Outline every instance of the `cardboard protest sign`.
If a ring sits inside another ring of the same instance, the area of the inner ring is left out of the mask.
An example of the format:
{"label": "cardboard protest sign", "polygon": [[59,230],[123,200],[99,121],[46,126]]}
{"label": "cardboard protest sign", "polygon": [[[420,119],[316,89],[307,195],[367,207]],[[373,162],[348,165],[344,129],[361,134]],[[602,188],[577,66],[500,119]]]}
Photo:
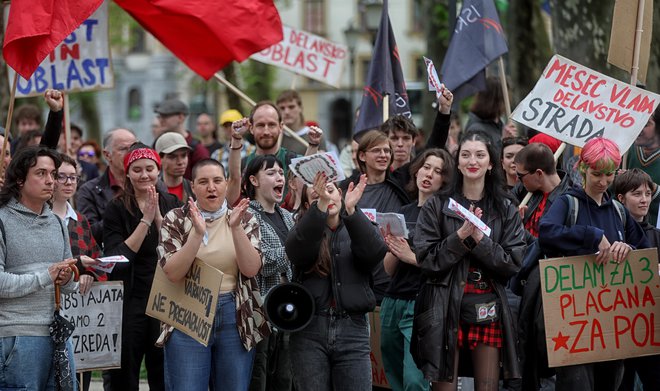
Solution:
{"label": "cardboard protest sign", "polygon": [[[617,0],[614,5],[614,9],[607,62],[627,71],[632,72],[635,37],[639,0]],[[639,68],[637,79],[645,84],[650,52],[653,21],[653,0],[645,0],[644,7],[644,11],[639,58]]]}
{"label": "cardboard protest sign", "polygon": [[381,331],[380,307],[376,307],[376,309],[368,314],[370,327],[370,348],[371,346],[370,358],[372,370],[372,385],[380,387],[390,389],[392,389],[388,382],[385,374],[385,370],[380,347]]}
{"label": "cardboard protest sign", "polygon": [[[45,90],[50,88],[68,92],[84,91],[114,88],[114,78],[112,70],[108,40],[108,2],[104,2],[101,6],[57,47],[40,65],[29,80],[19,77],[16,92],[16,97],[37,96],[43,94]],[[13,69],[8,66],[8,77],[10,86],[15,74]],[[8,17],[9,7],[4,9],[5,27]]]}
{"label": "cardboard protest sign", "polygon": [[62,315],[74,325],[75,329],[71,337],[75,360],[76,370],[82,371],[119,368],[121,364],[121,339],[123,296],[123,283],[119,280],[109,282],[96,282],[92,284],[89,292],[85,296],[77,292],[62,296]]}
{"label": "cardboard protest sign", "polygon": [[223,276],[222,272],[195,258],[190,269],[183,280],[177,283],[173,283],[168,280],[161,267],[157,266],[147,306],[146,314],[172,326],[203,344],[207,346],[213,331],[213,321],[215,316],[219,291]]}
{"label": "cardboard protest sign", "polygon": [[513,120],[575,146],[583,147],[586,142],[595,137],[605,137],[616,143],[622,153],[626,152],[645,125],[660,101],[660,96],[606,76],[556,54],[550,61],[534,88],[512,113]]}
{"label": "cardboard protest sign", "polygon": [[596,265],[594,255],[549,259],[540,261],[540,272],[546,332],[546,339],[549,366],[553,367],[612,360],[660,353],[660,279],[658,275],[658,263],[657,248],[632,251],[624,262],[617,264],[611,261],[605,265]]}
{"label": "cardboard protest sign", "polygon": [[346,179],[337,155],[333,152],[324,152],[292,159],[289,167],[294,174],[302,179],[307,184],[313,185],[315,176],[319,172],[325,173],[328,181],[335,182]]}
{"label": "cardboard protest sign", "polygon": [[288,70],[333,86],[338,88],[348,55],[348,50],[345,45],[339,44],[313,34],[287,26],[283,26],[283,33],[284,37],[282,41],[251,56],[252,59]]}

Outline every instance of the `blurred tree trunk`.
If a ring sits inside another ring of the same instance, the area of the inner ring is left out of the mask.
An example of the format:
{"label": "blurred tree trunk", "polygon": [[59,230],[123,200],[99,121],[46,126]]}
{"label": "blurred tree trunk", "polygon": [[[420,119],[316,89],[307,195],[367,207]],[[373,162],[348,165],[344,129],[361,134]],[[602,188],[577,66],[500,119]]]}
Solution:
{"label": "blurred tree trunk", "polygon": [[541,75],[552,54],[549,40],[541,14],[540,6],[538,1],[520,0],[511,0],[508,10],[506,31],[508,39],[509,51],[508,57],[511,107],[515,108],[520,101],[529,93]]}
{"label": "blurred tree trunk", "polygon": [[646,81],[647,89],[656,93],[660,92],[660,0],[654,0],[653,21],[653,30],[652,34],[650,58]]}
{"label": "blurred tree trunk", "polygon": [[[235,109],[242,113],[247,113],[243,109],[243,103],[239,96],[234,93],[228,89],[226,89],[228,105],[228,109]],[[223,72],[227,81],[236,86],[238,86],[238,82],[236,68],[236,62],[233,61],[223,69]]]}
{"label": "blurred tree trunk", "polygon": [[[430,0],[423,3],[424,11],[423,15],[426,19],[423,24],[426,28],[425,35],[427,38],[427,57],[434,61],[434,65],[439,72],[447,50],[449,41],[449,18],[455,19],[455,15],[453,16],[449,15],[449,0]],[[422,99],[422,111],[425,135],[428,136],[432,128],[437,111],[437,109],[432,106],[435,100],[435,92],[426,92],[426,88],[423,88]],[[425,79],[422,84],[427,84]]]}
{"label": "blurred tree trunk", "polygon": [[602,0],[597,2],[590,0],[551,0],[553,33],[553,41],[555,52],[576,62],[620,80],[626,80],[626,73],[607,63],[607,58],[611,28],[614,0]]}

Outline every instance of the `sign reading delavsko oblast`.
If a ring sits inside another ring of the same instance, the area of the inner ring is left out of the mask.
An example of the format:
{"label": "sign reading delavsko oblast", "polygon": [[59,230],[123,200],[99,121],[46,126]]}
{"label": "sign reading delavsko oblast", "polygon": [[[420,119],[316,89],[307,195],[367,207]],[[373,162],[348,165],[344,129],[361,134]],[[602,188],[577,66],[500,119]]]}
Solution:
{"label": "sign reading delavsko oblast", "polygon": [[[26,80],[19,76],[17,84],[16,97],[37,96],[43,94],[46,89],[54,89],[71,92],[96,90],[114,88],[114,78],[111,65],[110,52],[108,41],[108,2],[106,1],[86,20],[59,45],[49,55],[39,66],[30,79]],[[9,86],[11,85],[15,74],[12,68],[8,67]],[[5,27],[9,11],[9,7],[4,7]]]}
{"label": "sign reading delavsko oblast", "polygon": [[632,251],[624,262],[617,264],[611,261],[603,266],[595,263],[595,255],[590,255],[540,260],[541,285],[546,331],[546,342],[549,366],[554,367],[612,360],[660,353],[660,278],[658,274],[658,261],[657,248]]}
{"label": "sign reading delavsko oblast", "polygon": [[97,282],[92,284],[90,290],[86,295],[82,295],[78,292],[62,295],[62,315],[76,326],[71,338],[74,352],[76,371],[82,371],[119,368],[121,364],[121,340],[122,312],[124,291],[122,281],[113,281],[109,282]]}
{"label": "sign reading delavsko oblast", "polygon": [[338,88],[348,55],[348,50],[346,46],[328,40],[324,38],[301,30],[297,30],[288,26],[283,26],[283,40],[278,43],[251,56],[252,59],[268,64],[274,65],[333,86]]}
{"label": "sign reading delavsko oblast", "polygon": [[645,125],[660,101],[660,96],[611,78],[558,55],[554,55],[550,61],[534,88],[512,113],[512,119],[518,122],[572,145],[581,147],[592,138],[599,137],[607,138],[616,143],[622,153],[628,150]]}
{"label": "sign reading delavsko oblast", "polygon": [[219,291],[223,276],[222,272],[195,258],[184,279],[176,283],[169,281],[161,268],[157,266],[147,306],[146,314],[162,321],[188,335],[203,344],[207,346],[213,331],[213,323],[215,316]]}

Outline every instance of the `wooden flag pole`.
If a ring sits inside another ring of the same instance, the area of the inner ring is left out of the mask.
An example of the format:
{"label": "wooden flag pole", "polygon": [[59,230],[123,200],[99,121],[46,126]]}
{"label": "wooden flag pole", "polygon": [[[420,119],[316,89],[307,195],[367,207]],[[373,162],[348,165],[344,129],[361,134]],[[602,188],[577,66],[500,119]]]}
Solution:
{"label": "wooden flag pole", "polygon": [[499,75],[503,96],[506,113],[507,117],[507,122],[511,115],[511,108],[508,91],[506,80],[506,75],[505,73],[503,57],[501,55],[499,58]]}
{"label": "wooden flag pole", "polygon": [[[639,69],[639,60],[641,48],[641,44],[643,29],[643,21],[645,4],[645,0],[638,0],[638,5],[635,35],[634,41],[633,56],[633,60],[631,69],[631,73],[630,84],[636,86],[637,82],[637,78]],[[627,169],[627,162],[628,150],[623,154],[622,161],[622,169],[625,170]]]}
{"label": "wooden flag pole", "polygon": [[[228,81],[223,77],[216,72],[213,77],[219,82],[224,85],[237,95],[247,103],[253,107],[256,106],[256,102],[253,100],[238,88]],[[289,126],[284,125],[284,129],[287,134],[302,144],[307,148],[310,144],[288,127]]]}
{"label": "wooden flag pole", "polygon": [[[555,153],[554,154],[554,158],[555,164],[565,149],[567,145],[565,142],[562,142]],[[519,208],[526,206],[529,201],[530,200],[533,193],[532,192],[528,192],[523,199],[519,205]]]}
{"label": "wooden flag pole", "polygon": [[13,113],[15,100],[15,97],[18,79],[18,74],[19,73],[15,72],[10,93],[10,97],[7,118],[5,128],[5,132],[3,144],[0,153],[0,177],[4,178],[4,173],[5,169],[4,165],[5,157],[7,152],[7,148],[9,141]]}
{"label": "wooden flag pole", "polygon": [[387,121],[389,118],[389,94],[385,94],[383,97],[383,123]]}
{"label": "wooden flag pole", "polygon": [[[64,93],[63,101],[64,105],[64,121],[66,149],[66,155],[71,151],[71,125],[70,112],[69,95],[66,93]],[[70,156],[75,159],[75,156]]]}

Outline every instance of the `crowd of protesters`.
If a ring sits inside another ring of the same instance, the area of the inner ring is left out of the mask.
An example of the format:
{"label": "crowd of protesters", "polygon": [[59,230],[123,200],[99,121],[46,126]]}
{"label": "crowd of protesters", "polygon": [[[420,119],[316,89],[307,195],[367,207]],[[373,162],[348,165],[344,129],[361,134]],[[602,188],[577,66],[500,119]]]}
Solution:
{"label": "crowd of protesters", "polygon": [[[660,390],[659,356],[550,368],[546,356],[538,258],[597,254],[596,263],[622,262],[632,250],[658,246],[660,231],[656,229],[658,181],[648,166],[660,147],[660,109],[655,111],[628,157],[628,171],[619,170],[623,155],[611,140],[597,138],[587,141],[574,166],[562,171],[552,155],[559,143],[540,133],[529,140],[503,118],[502,99],[487,89],[475,98],[465,131],[451,114],[453,95],[445,88],[438,99],[436,116],[423,149],[414,145],[421,131],[405,116],[393,116],[376,129],[359,133],[340,155],[353,157],[344,181],[336,184],[320,172],[307,184],[289,169],[292,158],[337,149],[318,126],[305,124],[299,93],[285,90],[275,102],[259,102],[245,118],[235,109],[224,111],[217,122],[206,112],[196,117],[197,133],[185,129],[188,107],[178,99],[165,100],[157,106],[153,148],[140,142],[131,129],[115,128],[104,133],[101,146],[85,138],[81,127],[72,126],[69,141],[62,130],[62,93],[49,89],[44,96],[50,112],[42,134],[41,110],[27,105],[17,110],[15,121],[19,136],[10,142],[0,178],[0,389],[55,390],[54,347],[49,330],[55,306],[54,287],[86,295],[94,281],[123,281],[121,368],[103,371],[105,390],[138,390],[142,365],[151,390],[372,390],[371,313],[379,307],[382,362],[389,385],[394,390],[456,390],[462,378],[473,377],[475,390],[633,390],[637,380],[646,390]],[[172,282],[182,282],[196,259],[223,273],[209,345],[146,315],[145,310],[157,267]],[[303,329],[291,332],[279,329],[265,318],[263,301],[274,288],[293,281],[309,292],[316,309]],[[408,233],[407,239],[369,219],[364,209],[402,214]],[[122,255],[129,260],[105,274],[96,268],[100,256]],[[489,235],[454,211],[455,201],[493,229]],[[284,133],[285,124],[308,142],[306,147]],[[485,319],[474,308],[495,302]],[[74,389],[90,387],[88,372]],[[71,373],[75,373],[71,344],[67,345]],[[525,206],[518,205],[528,192],[532,196]],[[500,82],[488,80],[495,91]],[[81,274],[76,282],[74,264]]]}

